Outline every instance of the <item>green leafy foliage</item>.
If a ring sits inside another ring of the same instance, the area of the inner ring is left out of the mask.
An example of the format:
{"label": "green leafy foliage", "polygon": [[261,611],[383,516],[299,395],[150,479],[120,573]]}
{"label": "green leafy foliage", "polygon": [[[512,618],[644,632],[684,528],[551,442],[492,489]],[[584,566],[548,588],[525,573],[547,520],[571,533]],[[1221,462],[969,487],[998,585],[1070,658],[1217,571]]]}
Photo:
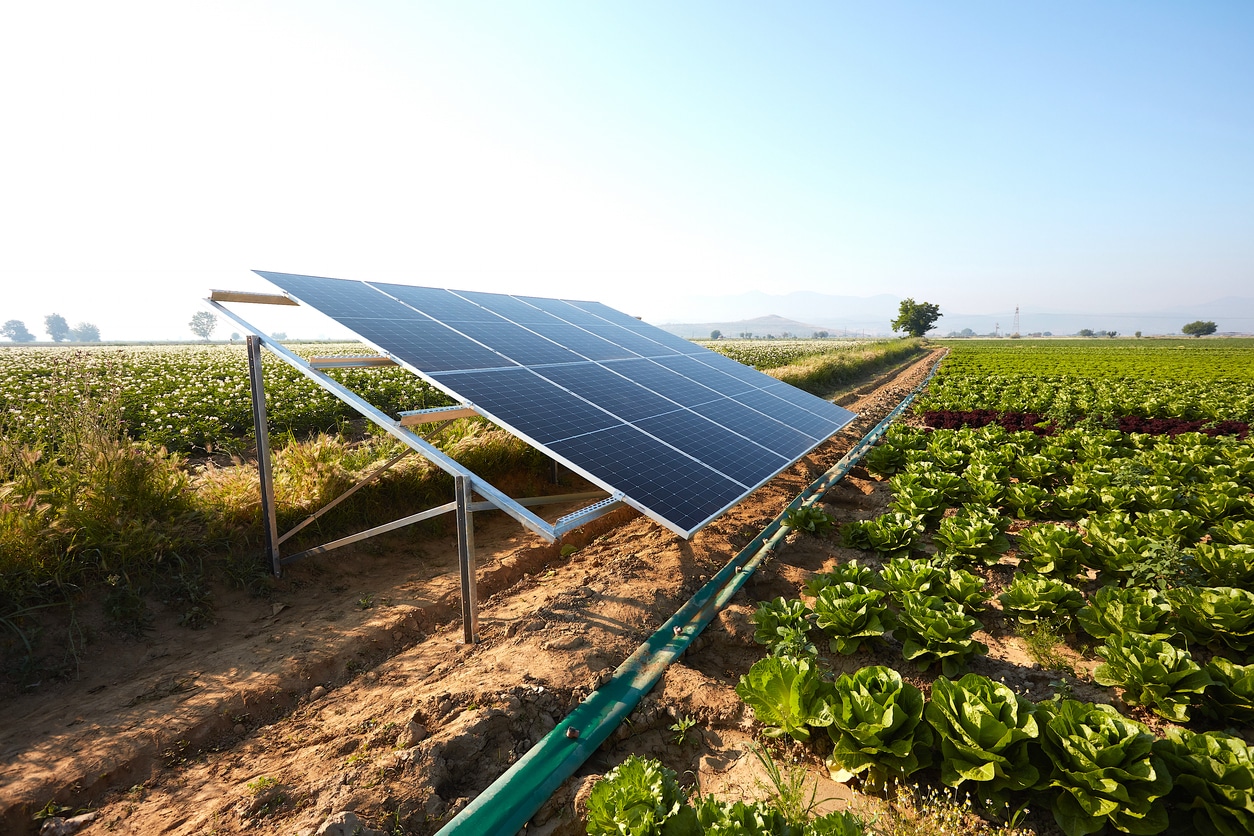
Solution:
{"label": "green leafy foliage", "polygon": [[818,593],[814,605],[816,624],[830,637],[830,649],[834,652],[848,655],[856,652],[865,641],[882,637],[885,632],[891,629],[895,622],[892,612],[888,609],[885,592],[848,582],[844,582],[827,586]]}
{"label": "green leafy foliage", "polygon": [[940,519],[947,506],[947,500],[941,489],[921,484],[905,484],[894,488],[894,495],[890,505],[891,510],[907,516],[921,519],[930,524]]}
{"label": "green leafy foliage", "polygon": [[894,635],[903,642],[903,658],[914,663],[919,670],[926,670],[939,662],[945,676],[956,676],[971,656],[987,654],[988,646],[972,638],[981,625],[978,621],[965,613],[961,605],[938,597],[917,593],[907,593],[901,597],[901,609]]}
{"label": "green leafy foliage", "polygon": [[1165,594],[1153,588],[1104,586],[1098,589],[1087,605],[1076,614],[1077,620],[1086,633],[1099,640],[1115,635],[1139,634],[1152,639],[1169,640],[1176,632],[1169,624],[1172,608]]}
{"label": "green leafy foliage", "polygon": [[874,476],[882,478],[890,476],[902,470],[907,463],[906,450],[886,438],[867,452],[862,461],[867,471]]}
{"label": "green leafy foliage", "polygon": [[824,727],[833,722],[829,703],[830,689],[822,680],[812,660],[770,656],[755,662],[747,674],[741,677],[736,691],[743,701],[753,709],[757,719],[766,726],[764,735],[777,738],[788,735],[799,742],[806,742],[810,736],[810,727]]}
{"label": "green leafy foliage", "polygon": [[1190,653],[1164,642],[1133,634],[1110,635],[1096,652],[1105,662],[1096,668],[1093,678],[1100,685],[1122,687],[1124,701],[1130,705],[1142,705],[1173,722],[1186,722],[1190,715],[1191,703],[1199,701],[1201,695],[1212,682],[1211,678],[1192,658]]}
{"label": "green leafy foliage", "polygon": [[1154,752],[1161,757],[1173,774],[1174,786],[1169,798],[1176,803],[1172,814],[1173,824],[1183,832],[1214,836],[1246,836],[1254,831],[1254,751],[1242,739],[1220,732],[1194,733],[1185,729],[1167,728],[1164,738],[1154,743]]}
{"label": "green leafy foliage", "polygon": [[1163,799],[1173,786],[1167,767],[1153,751],[1155,736],[1139,723],[1124,717],[1111,706],[1064,700],[1059,703],[1043,703],[1038,706],[1038,723],[1043,720],[1042,747],[1052,763],[1047,785],[1056,791],[1051,807],[1056,821],[1067,836],[1083,836],[1100,831],[1108,824],[1120,831],[1137,834],[1158,834],[1168,827],[1168,817]]}
{"label": "green leafy foliage", "polygon": [[947,578],[945,571],[928,559],[920,558],[898,557],[887,562],[882,568],[880,574],[882,583],[892,597],[899,602],[904,595],[916,593],[940,596]]}
{"label": "green leafy foliage", "polygon": [[834,521],[832,517],[821,508],[816,505],[810,505],[788,510],[785,514],[783,522],[792,529],[816,536],[825,536],[831,529]]}
{"label": "green leafy foliage", "polygon": [[937,531],[933,536],[933,542],[938,548],[938,557],[946,560],[980,562],[989,565],[996,564],[1000,555],[1010,549],[1010,544],[1004,533],[1009,523],[992,508],[986,506],[966,505],[954,515],[941,520]]}
{"label": "green leafy foliage", "polygon": [[986,608],[988,597],[985,591],[985,580],[963,569],[952,569],[943,570],[940,592],[941,596],[962,606],[967,613],[974,614],[981,612]]}
{"label": "green leafy foliage", "polygon": [[1029,566],[1039,574],[1065,578],[1074,578],[1080,573],[1082,565],[1091,561],[1090,548],[1078,530],[1055,523],[1046,523],[1033,526],[1019,533],[1017,546],[1020,559],[1025,559]]}
{"label": "green leafy foliage", "polygon": [[687,805],[687,797],[678,783],[675,772],[654,761],[632,755],[597,782],[591,790],[587,806],[588,816],[587,833],[591,836],[697,836],[695,811]]}
{"label": "green leafy foliage", "polygon": [[1254,593],[1241,589],[1229,587],[1202,588],[1180,587],[1169,591],[1168,595],[1176,615],[1179,629],[1189,640],[1215,647],[1224,646],[1242,653],[1254,645]]}
{"label": "green leafy foliage", "polygon": [[1031,762],[1030,744],[1039,736],[1034,704],[1016,694],[1007,686],[976,674],[967,674],[957,682],[941,676],[934,682],[930,698],[924,709],[924,715],[929,725],[935,730],[940,752],[941,778],[946,785],[958,789],[970,781],[981,801],[990,809],[1004,809],[1009,803],[1010,793],[1034,787],[1041,776]]}
{"label": "green leafy foliage", "polygon": [[919,544],[925,527],[922,519],[899,512],[890,512],[868,521],[853,521],[841,527],[842,546],[874,551],[887,558],[906,555]]}
{"label": "green leafy foliage", "polygon": [[838,565],[826,573],[817,574],[807,581],[805,587],[806,593],[813,597],[817,596],[820,591],[830,585],[842,583],[850,583],[870,588],[882,588],[881,579],[877,571],[855,559]]}
{"label": "green leafy foliage", "polygon": [[1170,543],[1178,547],[1189,545],[1197,541],[1203,526],[1202,520],[1186,511],[1168,508],[1148,511],[1139,515],[1135,521],[1136,528],[1148,538]]}
{"label": "green leafy foliage", "polygon": [[1206,692],[1202,706],[1204,713],[1218,720],[1249,725],[1254,723],[1254,665],[1238,665],[1223,657],[1216,656],[1208,662],[1205,669],[1214,684]]}
{"label": "green leafy foliage", "polygon": [[1028,574],[1017,574],[1007,591],[998,596],[1004,613],[1024,624],[1049,623],[1065,628],[1070,626],[1074,616],[1084,605],[1084,599],[1079,590],[1064,582],[1047,576]]}
{"label": "green leafy foliage", "polygon": [[1006,486],[1003,504],[1020,519],[1040,519],[1047,518],[1052,509],[1052,499],[1049,491],[1031,483],[1017,482]]}
{"label": "green leafy foliage", "polygon": [[754,640],[768,647],[774,655],[787,655],[789,651],[797,648],[799,643],[804,647],[806,634],[809,629],[811,612],[804,602],[799,599],[787,599],[780,597],[773,600],[761,602],[750,620],[755,624]]}
{"label": "green leafy foliage", "polygon": [[1213,542],[1226,545],[1247,544],[1254,544],[1254,519],[1239,520],[1235,519],[1222,519],[1214,523],[1208,530]]}
{"label": "green leafy foliage", "polygon": [[1209,584],[1216,586],[1233,586],[1245,588],[1254,583],[1254,545],[1242,543],[1236,544],[1199,543],[1193,551],[1193,561],[1196,568],[1206,579]]}
{"label": "green leafy foliage", "polygon": [[872,784],[883,785],[894,779],[903,779],[930,764],[933,739],[932,729],[923,721],[924,698],[919,689],[904,681],[896,670],[883,666],[867,666],[852,674],[841,674],[833,685],[832,723],[827,728],[833,743],[833,750],[828,760],[828,768],[835,780],[844,782],[861,774]]}

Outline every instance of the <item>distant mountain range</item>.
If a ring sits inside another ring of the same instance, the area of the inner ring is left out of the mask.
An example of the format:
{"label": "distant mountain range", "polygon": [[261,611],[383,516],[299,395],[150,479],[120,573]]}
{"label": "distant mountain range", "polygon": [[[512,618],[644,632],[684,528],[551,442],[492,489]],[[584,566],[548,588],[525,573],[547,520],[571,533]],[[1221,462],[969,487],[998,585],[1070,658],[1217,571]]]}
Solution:
{"label": "distant mountain range", "polygon": [[[865,297],[839,296],[805,291],[777,296],[757,291],[733,296],[687,299],[673,315],[673,321],[659,324],[666,330],[687,338],[708,338],[714,329],[731,338],[745,333],[763,337],[810,337],[823,330],[834,336],[891,336],[890,322],[896,318],[901,299],[887,294]],[[1200,304],[1147,312],[1108,312],[1082,313],[1044,312],[1026,309],[1019,311],[1020,334],[1074,335],[1081,330],[1114,331],[1127,336],[1139,331],[1146,335],[1179,335],[1181,326],[1195,320],[1215,321],[1221,334],[1254,334],[1254,297],[1227,297]],[[942,317],[932,335],[943,336],[969,329],[976,334],[1010,334],[1013,329],[1014,311],[994,314],[966,314],[946,311],[942,305]]]}

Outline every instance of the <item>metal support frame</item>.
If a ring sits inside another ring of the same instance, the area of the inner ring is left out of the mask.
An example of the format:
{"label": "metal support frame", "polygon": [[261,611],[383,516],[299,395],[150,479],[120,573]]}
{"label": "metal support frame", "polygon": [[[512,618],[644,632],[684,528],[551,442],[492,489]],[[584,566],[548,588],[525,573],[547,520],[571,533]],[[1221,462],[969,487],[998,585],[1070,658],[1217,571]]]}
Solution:
{"label": "metal support frame", "polygon": [[262,517],[266,550],[275,577],[281,576],[280,540],[278,531],[268,433],[268,427],[261,355],[261,338],[251,334],[247,338],[247,350],[259,473]]}
{"label": "metal support frame", "polygon": [[455,479],[458,545],[458,559],[461,584],[463,631],[463,640],[465,644],[473,644],[477,642],[477,583],[473,526],[472,493],[470,480],[458,475]]}
{"label": "metal support frame", "polygon": [[[464,637],[468,644],[477,640],[477,598],[472,513],[499,509],[548,542],[557,542],[563,535],[624,505],[622,493],[606,495],[603,491],[519,499],[508,496],[433,446],[429,441],[456,418],[477,414],[470,404],[405,412],[395,421],[342,384],[326,375],[322,369],[369,366],[402,365],[390,357],[318,358],[307,362],[224,306],[220,302],[247,302],[287,305],[299,304],[285,296],[214,290],[205,303],[249,333],[247,341],[266,550],[275,577],[280,576],[284,565],[453,511],[457,514],[459,565],[461,576]],[[406,445],[407,449],[281,537],[278,531],[260,349],[263,347]],[[455,478],[455,501],[284,557],[280,552],[281,544],[411,452],[416,452]],[[549,523],[527,509],[537,505],[593,500],[591,504]],[[425,438],[416,434],[413,427],[436,422]],[[474,493],[483,501],[473,501]]]}

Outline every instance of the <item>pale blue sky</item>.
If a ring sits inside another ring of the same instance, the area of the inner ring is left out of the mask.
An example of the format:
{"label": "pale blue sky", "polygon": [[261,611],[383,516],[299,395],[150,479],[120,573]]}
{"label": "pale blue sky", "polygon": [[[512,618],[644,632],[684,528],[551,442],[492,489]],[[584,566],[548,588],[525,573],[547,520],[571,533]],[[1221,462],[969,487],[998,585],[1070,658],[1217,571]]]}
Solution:
{"label": "pale blue sky", "polygon": [[39,333],[46,312],[96,322],[106,338],[179,338],[209,287],[263,289],[252,268],[599,300],[661,322],[673,297],[750,291],[914,296],[955,312],[1148,310],[1254,293],[1254,4],[1246,2],[853,3],[637,2],[143,2],[7,4],[0,14],[0,106],[5,114],[0,201],[0,320],[19,318]]}

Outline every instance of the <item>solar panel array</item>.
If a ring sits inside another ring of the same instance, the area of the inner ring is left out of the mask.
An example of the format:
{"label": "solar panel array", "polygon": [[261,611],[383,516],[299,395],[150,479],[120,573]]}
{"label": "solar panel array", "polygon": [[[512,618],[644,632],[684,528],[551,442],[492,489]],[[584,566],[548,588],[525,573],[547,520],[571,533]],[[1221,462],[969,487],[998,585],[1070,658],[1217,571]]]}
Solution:
{"label": "solar panel array", "polygon": [[727,358],[599,303],[451,290],[256,271],[293,298],[333,318],[381,352],[607,490],[622,493],[627,503],[686,538],[850,422],[854,414]]}

